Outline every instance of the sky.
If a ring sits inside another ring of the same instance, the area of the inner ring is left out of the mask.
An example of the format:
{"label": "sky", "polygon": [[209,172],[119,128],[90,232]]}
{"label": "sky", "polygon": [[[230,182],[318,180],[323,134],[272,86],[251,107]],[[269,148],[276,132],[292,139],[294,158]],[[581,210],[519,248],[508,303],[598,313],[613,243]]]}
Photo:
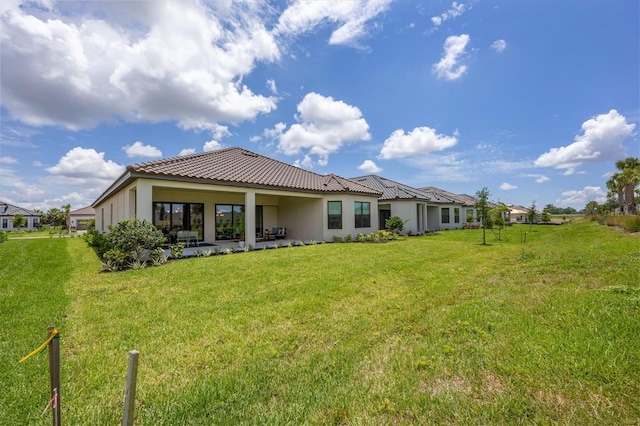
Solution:
{"label": "sky", "polygon": [[629,156],[640,157],[640,2],[634,0],[408,1],[404,0],[286,1],[107,1],[3,0],[0,4],[0,200],[44,212],[70,203],[73,210],[89,205],[131,164],[237,146],[322,174],[334,173],[347,178],[374,174],[415,187],[433,186],[470,196],[487,186],[491,200],[510,204],[583,208],[590,201],[605,202],[607,180],[615,170],[615,162]]}

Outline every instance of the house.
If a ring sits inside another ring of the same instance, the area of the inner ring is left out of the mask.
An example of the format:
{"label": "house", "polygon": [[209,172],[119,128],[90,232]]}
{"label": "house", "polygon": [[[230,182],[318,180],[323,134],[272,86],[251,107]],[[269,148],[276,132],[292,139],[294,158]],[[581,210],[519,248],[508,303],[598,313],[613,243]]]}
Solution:
{"label": "house", "polygon": [[540,212],[536,211],[532,222],[529,219],[529,212],[530,208],[518,205],[509,205],[509,221],[512,223],[519,223],[524,224],[531,223],[538,223],[540,220]]}
{"label": "house", "polygon": [[36,230],[40,221],[41,213],[0,201],[0,230],[5,231],[16,229],[18,229],[13,222],[15,215],[22,215],[26,221],[25,226],[19,229]]}
{"label": "house", "polygon": [[459,217],[463,202],[444,195],[432,187],[424,189],[415,188],[375,175],[368,175],[350,179],[357,182],[383,192],[378,200],[379,216],[379,229],[385,229],[385,220],[392,216],[398,216],[407,221],[404,232],[414,234],[420,234],[428,230],[456,229],[462,227],[463,220]]}
{"label": "house", "polygon": [[171,240],[179,230],[197,232],[197,240],[208,242],[241,239],[243,233],[249,245],[264,237],[265,230],[285,228],[287,238],[301,240],[332,240],[334,236],[343,237],[350,234],[377,232],[379,191],[337,175],[322,175],[237,147],[129,165],[123,174],[112,183],[92,204],[96,214],[96,229],[105,233],[110,225],[132,217],[149,220]]}
{"label": "house", "polygon": [[430,213],[429,220],[438,218],[440,225],[440,229],[461,229],[464,223],[468,222],[468,217],[473,217],[473,222],[477,222],[478,216],[475,206],[475,199],[469,195],[461,194],[457,194],[432,186],[427,186],[419,189],[428,194],[432,199],[440,204],[436,210],[434,207]]}
{"label": "house", "polygon": [[71,220],[71,227],[80,230],[86,230],[89,222],[90,221],[95,219],[95,209],[89,206],[71,211],[69,215]]}

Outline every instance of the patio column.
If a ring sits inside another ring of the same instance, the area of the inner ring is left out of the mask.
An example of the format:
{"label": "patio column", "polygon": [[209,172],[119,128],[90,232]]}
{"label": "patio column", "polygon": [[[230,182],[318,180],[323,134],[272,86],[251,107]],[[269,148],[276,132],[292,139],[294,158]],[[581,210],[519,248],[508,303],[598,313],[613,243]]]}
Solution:
{"label": "patio column", "polygon": [[146,181],[140,178],[137,182],[136,198],[135,196],[137,217],[141,220],[145,219],[152,223],[153,217],[153,211],[152,198],[153,188],[150,182]]}
{"label": "patio column", "polygon": [[255,218],[256,212],[255,191],[247,191],[245,194],[245,243],[255,248],[256,240],[256,232],[255,234],[256,223]]}

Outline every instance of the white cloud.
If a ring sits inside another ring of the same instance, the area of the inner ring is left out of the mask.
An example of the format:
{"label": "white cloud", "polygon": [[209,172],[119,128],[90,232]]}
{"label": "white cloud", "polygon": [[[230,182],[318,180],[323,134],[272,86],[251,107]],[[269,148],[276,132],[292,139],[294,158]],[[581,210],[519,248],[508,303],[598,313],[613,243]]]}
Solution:
{"label": "white cloud", "polygon": [[75,147],[64,155],[55,166],[45,169],[50,173],[56,176],[64,179],[65,183],[72,183],[80,185],[91,185],[96,184],[105,186],[113,182],[126,168],[110,160],[105,161],[104,156],[104,152],[99,153],[93,149],[86,149],[79,147]]}
{"label": "white cloud", "polygon": [[470,40],[469,34],[463,34],[458,36],[449,36],[444,43],[444,52],[442,57],[438,63],[433,65],[433,71],[436,77],[448,80],[454,80],[459,78],[467,71],[467,66],[459,62],[466,53],[465,49]]}
{"label": "white cloud", "polygon": [[511,184],[506,182],[504,182],[498,187],[502,190],[506,190],[504,191],[517,189],[517,186]]}
{"label": "white cloud", "polygon": [[431,19],[432,23],[437,27],[447,20],[452,19],[461,15],[468,9],[464,4],[460,4],[454,1],[452,4],[450,9],[437,16],[433,16]]}
{"label": "white cloud", "polygon": [[262,140],[262,136],[258,135],[253,135],[255,136],[251,136],[249,139],[250,142],[254,143],[258,142]]}
{"label": "white cloud", "polygon": [[193,148],[184,148],[186,149],[182,149],[179,153],[178,156],[183,156],[193,154],[197,151]]}
{"label": "white cloud", "polygon": [[413,129],[410,133],[405,133],[403,129],[399,129],[393,132],[390,137],[386,139],[378,157],[384,159],[400,158],[420,154],[424,154],[435,151],[441,151],[457,144],[457,137],[453,136],[448,136],[436,133],[436,130],[428,127],[418,127]]}
{"label": "white cloud", "polygon": [[309,169],[313,167],[313,162],[312,158],[308,155],[305,155],[303,159],[301,160],[296,160],[293,165],[297,167],[299,167]]}
{"label": "white cloud", "polygon": [[284,123],[278,123],[274,129],[264,131],[267,136],[279,138],[278,149],[286,155],[296,155],[302,153],[319,156],[318,165],[324,165],[328,164],[328,156],[339,151],[343,144],[353,141],[366,141],[370,139],[369,128],[368,124],[357,107],[349,105],[344,102],[312,92],[306,95],[297,107],[298,113],[297,118],[299,123],[293,124],[286,132]]}
{"label": "white cloud", "polygon": [[358,169],[362,170],[368,173],[378,173],[382,171],[383,169],[377,166],[373,161],[369,160],[365,160],[359,167],[358,165]]}
{"label": "white cloud", "polygon": [[560,206],[574,206],[582,208],[590,201],[596,201],[599,203],[604,203],[607,199],[607,191],[599,187],[587,186],[580,190],[574,190],[563,192],[562,193],[563,198],[556,200],[556,204]]}
{"label": "white cloud", "polygon": [[522,177],[533,178],[534,178],[536,183],[542,183],[546,182],[550,180],[550,178],[544,175],[538,174],[523,174]]}
{"label": "white cloud", "polygon": [[250,73],[258,62],[272,62],[280,59],[280,49],[274,37],[265,26],[265,9],[258,3],[207,4],[203,2],[168,0],[161,7],[149,2],[127,2],[126,7],[119,2],[89,2],[80,7],[74,2],[57,2],[55,8],[45,12],[29,1],[0,15],[3,73],[1,81],[3,105],[13,117],[31,125],[59,125],[71,129],[90,128],[101,122],[117,119],[129,122],[150,122],[173,121],[185,129],[214,129],[218,122],[237,123],[276,109],[276,99],[255,93],[241,82],[241,77]]}
{"label": "white cloud", "polygon": [[18,163],[18,160],[14,158],[7,156],[3,156],[5,157],[0,157],[0,164],[14,164]]}
{"label": "white cloud", "polygon": [[499,53],[503,52],[506,49],[507,45],[506,41],[503,39],[498,39],[491,44],[491,48]]}
{"label": "white cloud", "polygon": [[217,141],[215,140],[210,140],[203,145],[203,151],[205,151],[205,152],[218,150],[224,148],[224,146]]}
{"label": "white cloud", "polygon": [[311,31],[323,24],[335,23],[339,26],[331,34],[329,43],[336,45],[355,45],[369,34],[367,24],[374,18],[388,9],[392,0],[364,0],[342,1],[303,1],[299,0],[293,2],[280,16],[276,29],[277,35],[294,36]]}
{"label": "white cloud", "polygon": [[275,80],[271,79],[267,80],[267,87],[273,94],[277,94],[278,92]]}
{"label": "white cloud", "polygon": [[626,123],[626,118],[613,109],[606,114],[601,114],[582,123],[583,134],[576,136],[572,144],[558,148],[554,148],[539,156],[535,163],[535,167],[553,167],[557,169],[565,169],[564,175],[570,175],[576,173],[576,169],[586,162],[614,162],[625,156],[623,141],[634,134],[635,124]]}
{"label": "white cloud", "polygon": [[141,141],[137,141],[132,145],[127,145],[122,148],[126,153],[129,158],[140,157],[144,157],[157,158],[162,157],[162,152],[157,148],[153,146],[149,145],[144,145]]}

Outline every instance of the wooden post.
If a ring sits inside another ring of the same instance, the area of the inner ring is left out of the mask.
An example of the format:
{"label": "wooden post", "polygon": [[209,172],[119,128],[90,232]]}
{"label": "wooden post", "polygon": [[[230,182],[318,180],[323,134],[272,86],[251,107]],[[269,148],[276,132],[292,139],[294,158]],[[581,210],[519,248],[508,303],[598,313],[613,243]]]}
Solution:
{"label": "wooden post", "polygon": [[[58,332],[50,342],[48,346],[49,358],[50,378],[51,396],[53,400],[52,409],[53,426],[61,426],[61,403],[60,380],[60,336]],[[49,338],[54,333],[55,327],[50,325],[47,329]]]}
{"label": "wooden post", "polygon": [[137,376],[139,351],[135,350],[129,351],[127,378],[125,394],[124,413],[122,424],[124,426],[133,426],[135,410],[135,400]]}

